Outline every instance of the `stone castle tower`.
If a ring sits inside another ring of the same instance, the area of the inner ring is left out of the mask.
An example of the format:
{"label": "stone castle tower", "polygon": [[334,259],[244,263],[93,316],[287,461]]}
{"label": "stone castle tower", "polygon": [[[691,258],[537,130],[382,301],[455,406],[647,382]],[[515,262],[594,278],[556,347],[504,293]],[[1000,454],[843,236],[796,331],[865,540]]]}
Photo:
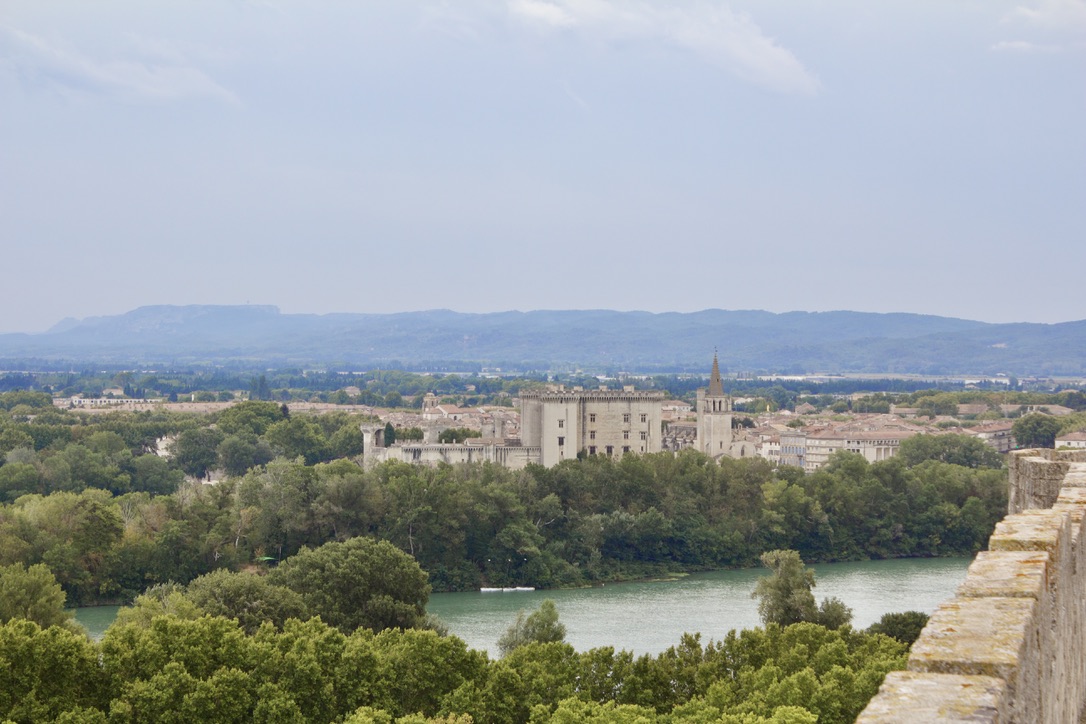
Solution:
{"label": "stone castle tower", "polygon": [[697,437],[696,446],[698,450],[714,458],[730,454],[733,440],[732,418],[732,399],[724,393],[719,368],[717,354],[714,353],[710,380],[708,389],[702,388],[697,391]]}

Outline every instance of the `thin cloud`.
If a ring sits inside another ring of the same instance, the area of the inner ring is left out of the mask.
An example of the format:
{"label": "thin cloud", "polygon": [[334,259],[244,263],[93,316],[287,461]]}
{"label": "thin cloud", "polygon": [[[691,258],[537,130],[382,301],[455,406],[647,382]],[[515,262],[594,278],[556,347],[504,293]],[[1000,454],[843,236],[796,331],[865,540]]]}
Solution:
{"label": "thin cloud", "polygon": [[1018,40],[1013,41],[1001,41],[991,46],[992,50],[999,52],[1026,53],[1056,53],[1061,52],[1061,48],[1058,46],[1038,44],[1026,41]]}
{"label": "thin cloud", "polygon": [[1086,0],[1039,0],[1029,5],[1018,6],[1004,19],[1011,22],[1022,22],[1040,28],[1061,31],[1073,30],[1082,31],[1086,30]]}
{"label": "thin cloud", "polygon": [[89,57],[75,49],[50,42],[41,37],[15,29],[0,27],[0,50],[7,66],[14,69],[28,83],[56,88],[64,91],[89,93],[120,98],[167,102],[191,98],[206,97],[235,105],[240,104],[236,95],[213,80],[199,69],[182,63],[180,58],[169,62],[141,62],[130,60],[100,60]]}
{"label": "thin cloud", "polygon": [[553,27],[567,27],[576,24],[574,17],[560,6],[551,3],[538,0],[511,0],[510,5],[510,10],[512,14],[527,21]]}
{"label": "thin cloud", "polygon": [[991,46],[992,50],[1000,52],[1013,52],[1023,54],[1054,53],[1086,47],[1086,0],[1036,0],[1032,3],[1018,6],[1002,17],[1002,24],[1015,27],[1017,34],[1034,37],[1029,40],[1018,39],[1002,41]]}
{"label": "thin cloud", "polygon": [[749,15],[736,12],[725,6],[705,3],[670,7],[644,2],[613,2],[609,0],[510,0],[507,6],[511,16],[526,25],[544,31],[564,30],[596,35],[606,40],[635,37],[669,43],[696,54],[704,60],[719,66],[748,82],[779,92],[812,95],[820,90],[820,82],[792,53],[766,34]]}

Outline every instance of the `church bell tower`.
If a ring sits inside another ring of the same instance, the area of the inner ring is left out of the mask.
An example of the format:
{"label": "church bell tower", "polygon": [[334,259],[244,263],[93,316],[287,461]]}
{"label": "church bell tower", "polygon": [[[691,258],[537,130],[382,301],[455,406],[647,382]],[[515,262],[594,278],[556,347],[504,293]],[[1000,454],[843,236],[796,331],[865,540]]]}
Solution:
{"label": "church bell tower", "polygon": [[697,449],[715,459],[723,455],[729,455],[733,437],[732,420],[732,399],[724,393],[716,351],[715,351],[708,389],[702,388],[697,391]]}

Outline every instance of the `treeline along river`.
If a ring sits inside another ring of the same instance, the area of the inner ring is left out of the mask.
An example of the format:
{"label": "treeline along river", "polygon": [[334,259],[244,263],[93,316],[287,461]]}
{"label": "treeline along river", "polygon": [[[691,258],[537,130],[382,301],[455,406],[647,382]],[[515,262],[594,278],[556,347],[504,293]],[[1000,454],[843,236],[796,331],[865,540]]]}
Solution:
{"label": "treeline along river", "polygon": [[[130,601],[152,585],[169,582],[184,584],[215,570],[278,565],[307,548],[358,537],[382,539],[411,555],[428,574],[434,592],[475,591],[485,586],[559,589],[687,572],[752,567],[764,551],[796,549],[806,563],[970,555],[981,548],[1006,510],[1006,474],[999,456],[975,439],[955,435],[917,436],[905,441],[896,457],[870,465],[861,456],[843,452],[813,474],[757,459],[715,461],[693,450],[611,459],[603,456],[514,471],[491,465],[421,467],[392,462],[364,469],[353,459],[360,436],[357,419],[345,414],[289,415],[277,403],[243,402],[214,416],[190,417],[160,413],[89,416],[53,409],[47,394],[41,405],[7,425],[0,410],[0,446],[13,445],[0,468],[0,560],[8,564],[47,564],[73,606]],[[212,466],[220,466],[228,476],[214,486],[194,481]],[[163,437],[175,437],[169,460],[150,452]]]}

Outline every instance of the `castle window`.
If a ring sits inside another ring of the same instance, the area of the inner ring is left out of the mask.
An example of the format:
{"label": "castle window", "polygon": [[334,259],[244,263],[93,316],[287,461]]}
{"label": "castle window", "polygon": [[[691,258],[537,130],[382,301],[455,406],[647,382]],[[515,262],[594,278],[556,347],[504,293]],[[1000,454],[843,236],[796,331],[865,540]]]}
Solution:
{"label": "castle window", "polygon": [[630,452],[630,447],[628,446],[623,446],[623,448],[622,449],[624,454]]}
{"label": "castle window", "polygon": [[589,454],[592,455],[596,455],[597,450],[596,446],[589,446]]}
{"label": "castle window", "polygon": [[647,432],[645,431],[641,431],[640,436],[641,441],[647,440]]}
{"label": "castle window", "polygon": [[631,417],[629,413],[625,413],[624,415],[623,413],[623,423],[627,423],[627,425],[630,421],[630,417]]}
{"label": "castle window", "polygon": [[593,430],[589,432],[589,439],[591,440],[595,440],[596,438],[596,432],[597,431]]}
{"label": "castle window", "polygon": [[624,432],[623,430],[623,439],[629,440],[630,431],[629,430],[625,430]]}
{"label": "castle window", "polygon": [[564,424],[565,420],[560,418],[557,422],[557,426],[559,429],[564,428]]}
{"label": "castle window", "polygon": [[609,445],[608,444],[605,448],[606,454],[609,456],[613,455],[613,446]]}
{"label": "castle window", "polygon": [[596,422],[596,414],[594,413],[590,413],[589,416],[589,422],[593,422],[592,423]]}
{"label": "castle window", "polygon": [[558,446],[564,446],[565,438],[560,436],[559,438],[558,436]]}
{"label": "castle window", "polygon": [[640,416],[640,422],[643,423],[647,422],[647,414],[645,413],[641,413]]}

